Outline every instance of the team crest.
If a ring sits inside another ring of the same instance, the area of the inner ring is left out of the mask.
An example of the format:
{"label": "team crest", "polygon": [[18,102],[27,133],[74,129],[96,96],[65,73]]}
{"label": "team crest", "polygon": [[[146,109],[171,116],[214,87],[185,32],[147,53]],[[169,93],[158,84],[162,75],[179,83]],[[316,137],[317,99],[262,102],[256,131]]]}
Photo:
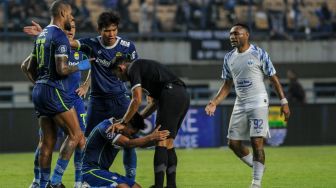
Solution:
{"label": "team crest", "polygon": [[248,66],[251,67],[255,64],[254,63],[253,59],[249,59],[247,63]]}
{"label": "team crest", "polygon": [[117,57],[121,57],[123,54],[120,52],[118,52],[114,55]]}
{"label": "team crest", "polygon": [[60,47],[59,45],[58,51],[61,53],[66,53],[67,49],[67,46],[65,45],[61,45]]}
{"label": "team crest", "polygon": [[77,60],[79,60],[79,53],[77,52],[74,53],[74,58]]}

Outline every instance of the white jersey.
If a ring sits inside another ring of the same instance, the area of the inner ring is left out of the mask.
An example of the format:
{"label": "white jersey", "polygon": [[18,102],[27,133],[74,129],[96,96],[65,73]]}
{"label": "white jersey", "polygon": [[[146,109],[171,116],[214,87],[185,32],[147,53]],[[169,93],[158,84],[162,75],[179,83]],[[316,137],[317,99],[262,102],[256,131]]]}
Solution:
{"label": "white jersey", "polygon": [[254,45],[250,44],[249,49],[242,53],[238,53],[237,49],[235,49],[225,55],[224,60],[221,78],[225,80],[229,79],[233,79],[234,84],[237,97],[235,103],[237,109],[241,107],[246,109],[251,108],[261,107],[268,106],[268,97],[265,86],[264,81],[264,75],[268,76],[272,76],[276,74],[274,67],[266,51]]}

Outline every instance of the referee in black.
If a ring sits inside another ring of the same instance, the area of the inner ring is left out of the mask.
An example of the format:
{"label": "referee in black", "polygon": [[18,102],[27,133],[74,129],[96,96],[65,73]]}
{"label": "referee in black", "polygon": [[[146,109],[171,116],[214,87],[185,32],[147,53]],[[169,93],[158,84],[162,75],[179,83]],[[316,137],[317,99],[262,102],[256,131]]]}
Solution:
{"label": "referee in black", "polygon": [[155,182],[154,188],[163,188],[164,179],[165,173],[167,177],[167,188],[176,188],[176,176],[177,156],[174,147],[174,140],[189,107],[190,101],[190,97],[186,90],[185,83],[182,81],[167,68],[156,61],[144,59],[138,59],[131,62],[126,55],[115,57],[115,58],[110,67],[112,72],[122,81],[129,81],[131,86],[132,98],[127,111],[123,117],[121,123],[125,124],[130,121],[132,117],[138,110],[141,104],[143,94],[150,96],[153,102],[147,104],[145,108],[140,113],[143,118],[146,118],[156,110],[157,110],[156,126],[161,125],[160,130],[169,130],[170,134],[167,140],[158,142],[155,148],[154,162]]}

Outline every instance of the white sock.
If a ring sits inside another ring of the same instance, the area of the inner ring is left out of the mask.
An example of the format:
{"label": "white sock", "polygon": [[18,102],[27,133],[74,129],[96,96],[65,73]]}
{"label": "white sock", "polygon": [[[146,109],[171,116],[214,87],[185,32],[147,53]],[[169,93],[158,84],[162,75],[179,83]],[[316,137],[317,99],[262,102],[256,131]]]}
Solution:
{"label": "white sock", "polygon": [[249,154],[241,158],[240,159],[246,164],[250,167],[253,167],[253,157],[251,153],[249,153]]}
{"label": "white sock", "polygon": [[253,161],[253,177],[252,184],[261,185],[261,182],[264,170],[264,165],[261,163],[257,161]]}

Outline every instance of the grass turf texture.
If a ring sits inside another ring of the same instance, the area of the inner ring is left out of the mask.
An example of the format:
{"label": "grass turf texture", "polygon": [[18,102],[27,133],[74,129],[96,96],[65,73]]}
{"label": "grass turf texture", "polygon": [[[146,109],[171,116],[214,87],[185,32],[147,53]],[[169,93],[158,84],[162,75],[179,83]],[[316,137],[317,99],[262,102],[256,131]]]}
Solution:
{"label": "grass turf texture", "polygon": [[[266,170],[262,184],[264,188],[331,188],[336,186],[336,146],[317,146],[313,147],[281,147],[277,148],[269,147],[265,148],[266,154]],[[209,188],[221,188],[226,187],[231,188],[246,188],[250,185],[252,170],[244,164],[227,148],[215,148],[213,149],[179,149],[177,152],[179,159],[178,163],[177,184],[179,188],[196,188],[200,187]],[[14,153],[12,154],[0,154],[0,188],[20,188],[29,186],[33,178],[33,153]],[[153,184],[153,150],[137,150],[138,156],[137,182],[146,188]],[[68,187],[73,187],[74,172],[73,167],[72,160],[63,178],[63,183]],[[111,169],[121,174],[124,174],[122,162],[122,153],[119,154]],[[58,154],[54,154],[53,159],[53,167]]]}

